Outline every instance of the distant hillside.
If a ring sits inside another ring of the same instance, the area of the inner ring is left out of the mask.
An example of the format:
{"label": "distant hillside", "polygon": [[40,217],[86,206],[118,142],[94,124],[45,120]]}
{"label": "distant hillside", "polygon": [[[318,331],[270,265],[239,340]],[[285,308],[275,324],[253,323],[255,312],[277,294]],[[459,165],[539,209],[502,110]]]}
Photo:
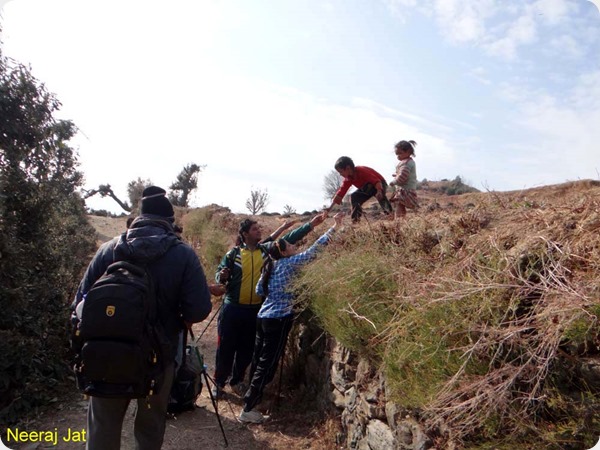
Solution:
{"label": "distant hillside", "polygon": [[430,193],[436,193],[445,194],[450,196],[481,191],[465,183],[461,177],[458,176],[452,180],[443,179],[440,181],[432,181],[425,179],[417,183],[417,191],[424,191]]}

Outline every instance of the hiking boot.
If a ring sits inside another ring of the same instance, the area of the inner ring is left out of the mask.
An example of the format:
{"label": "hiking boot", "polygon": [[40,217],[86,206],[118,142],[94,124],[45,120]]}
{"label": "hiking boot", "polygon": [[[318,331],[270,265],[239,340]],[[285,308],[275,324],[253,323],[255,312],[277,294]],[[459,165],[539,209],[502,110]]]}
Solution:
{"label": "hiking boot", "polygon": [[240,413],[239,420],[244,423],[253,423],[258,424],[263,422],[268,419],[268,416],[264,416],[262,413],[255,409],[249,411],[244,411],[244,410]]}
{"label": "hiking boot", "polygon": [[217,385],[214,386],[212,390],[212,397],[216,400],[223,398],[224,392],[223,393],[223,388]]}
{"label": "hiking boot", "polygon": [[236,384],[231,386],[232,391],[239,397],[244,397],[245,394],[247,390],[247,386],[242,382]]}

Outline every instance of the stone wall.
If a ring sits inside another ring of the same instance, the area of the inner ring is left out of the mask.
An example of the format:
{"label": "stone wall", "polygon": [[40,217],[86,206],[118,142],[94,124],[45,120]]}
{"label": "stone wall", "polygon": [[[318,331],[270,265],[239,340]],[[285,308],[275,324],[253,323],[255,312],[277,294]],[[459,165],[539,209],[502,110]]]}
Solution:
{"label": "stone wall", "polygon": [[312,398],[316,399],[318,408],[325,411],[335,409],[341,420],[341,432],[337,440],[342,448],[362,450],[424,450],[430,448],[432,444],[415,417],[414,413],[400,408],[392,402],[387,400],[385,378],[382,372],[371,366],[366,359],[362,358],[345,348],[321,330],[310,317],[305,316],[297,321],[288,346],[293,363],[288,376]]}
{"label": "stone wall", "polygon": [[[433,447],[433,442],[425,433],[422,425],[419,421],[419,412],[405,409],[388,400],[386,381],[383,373],[370,365],[368,361],[344,347],[318,327],[314,318],[306,314],[297,320],[289,342],[292,382],[303,389],[309,398],[315,401],[315,407],[323,411],[333,411],[341,420],[341,432],[337,439],[338,448],[364,450],[425,450]],[[575,376],[583,387],[593,393],[600,393],[600,356],[596,354],[591,357],[568,357],[561,360],[564,365],[561,370],[566,378]]]}

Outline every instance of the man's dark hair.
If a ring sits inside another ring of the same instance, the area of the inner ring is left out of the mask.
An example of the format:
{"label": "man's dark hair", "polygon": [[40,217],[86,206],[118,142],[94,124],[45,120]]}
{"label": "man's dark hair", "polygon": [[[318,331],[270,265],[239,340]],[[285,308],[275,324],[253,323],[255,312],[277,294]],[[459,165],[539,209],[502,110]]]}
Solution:
{"label": "man's dark hair", "polygon": [[348,167],[354,168],[355,166],[353,161],[350,157],[344,156],[340,157],[340,159],[339,157],[334,166],[335,169],[338,170],[344,169]]}
{"label": "man's dark hair", "polygon": [[250,219],[245,219],[240,223],[238,233],[238,242],[241,243],[245,242],[243,237],[243,233],[247,233],[252,226],[253,225],[257,223],[257,221]]}

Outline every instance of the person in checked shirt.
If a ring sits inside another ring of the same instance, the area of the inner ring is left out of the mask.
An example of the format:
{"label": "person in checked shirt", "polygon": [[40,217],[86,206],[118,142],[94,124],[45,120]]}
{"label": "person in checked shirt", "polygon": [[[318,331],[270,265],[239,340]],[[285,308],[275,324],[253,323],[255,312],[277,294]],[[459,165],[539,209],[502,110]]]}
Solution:
{"label": "person in checked shirt", "polygon": [[257,294],[266,297],[258,313],[255,346],[251,374],[251,383],[244,397],[244,407],[239,417],[240,422],[253,423],[261,423],[267,418],[254,407],[260,403],[265,388],[274,378],[279,360],[282,355],[293,321],[293,295],[289,290],[289,285],[298,269],[315,258],[320,248],[328,244],[337,227],[341,225],[344,213],[339,213],[334,216],[335,224],[317,239],[312,246],[299,254],[297,246],[282,239],[277,240],[270,250],[262,270],[261,276],[256,286]]}

